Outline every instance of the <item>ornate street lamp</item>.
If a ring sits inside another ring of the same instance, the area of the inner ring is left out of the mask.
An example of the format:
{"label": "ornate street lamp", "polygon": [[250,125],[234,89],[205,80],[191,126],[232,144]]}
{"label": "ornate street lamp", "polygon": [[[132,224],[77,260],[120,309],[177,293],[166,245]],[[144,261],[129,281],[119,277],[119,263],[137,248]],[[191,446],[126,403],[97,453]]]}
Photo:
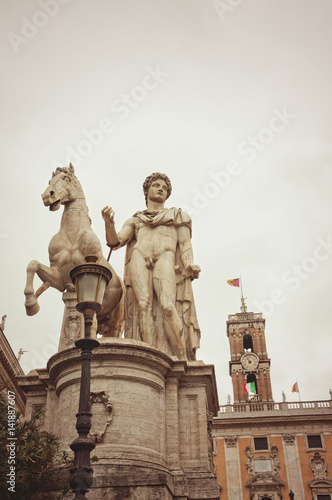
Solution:
{"label": "ornate street lamp", "polygon": [[79,437],[69,446],[74,452],[74,465],[70,472],[70,484],[75,494],[75,499],[86,499],[85,495],[89,490],[93,482],[93,472],[90,461],[90,453],[95,448],[95,444],[87,437],[91,428],[90,395],[91,363],[92,354],[92,350],[100,345],[96,339],[91,338],[91,327],[94,314],[101,310],[104,293],[107,285],[112,276],[111,271],[107,268],[95,263],[97,259],[93,256],[86,258],[87,264],[78,266],[71,270],[70,275],[73,282],[75,284],[77,296],[77,304],[76,309],[84,315],[85,329],[83,338],[76,341],[75,345],[81,349],[81,376],[79,406],[77,417],[76,427]]}

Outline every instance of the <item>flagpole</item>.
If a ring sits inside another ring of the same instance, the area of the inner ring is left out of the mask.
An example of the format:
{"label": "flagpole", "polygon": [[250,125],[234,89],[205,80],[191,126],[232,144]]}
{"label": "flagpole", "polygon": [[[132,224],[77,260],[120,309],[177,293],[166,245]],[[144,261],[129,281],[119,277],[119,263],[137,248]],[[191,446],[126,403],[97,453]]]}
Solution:
{"label": "flagpole", "polygon": [[299,389],[298,380],[298,378],[296,382],[297,384],[298,392],[299,396],[299,400],[301,403],[301,398]]}
{"label": "flagpole", "polygon": [[246,313],[247,311],[247,310],[244,297],[243,295],[242,278],[240,275],[239,282],[240,280],[241,297],[241,308],[240,308],[242,313]]}

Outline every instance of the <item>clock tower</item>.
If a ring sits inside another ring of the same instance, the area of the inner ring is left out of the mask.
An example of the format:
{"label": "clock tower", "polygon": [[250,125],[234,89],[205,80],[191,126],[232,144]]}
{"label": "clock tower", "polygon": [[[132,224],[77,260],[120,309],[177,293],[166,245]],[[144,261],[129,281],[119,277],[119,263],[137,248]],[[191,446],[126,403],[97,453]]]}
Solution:
{"label": "clock tower", "polygon": [[266,346],[265,333],[265,320],[260,313],[247,312],[246,302],[242,296],[241,312],[233,315],[228,315],[227,328],[227,337],[229,338],[231,359],[229,365],[232,379],[234,403],[238,403],[251,401],[268,402],[273,402],[270,374],[270,367],[271,361],[268,357]]}

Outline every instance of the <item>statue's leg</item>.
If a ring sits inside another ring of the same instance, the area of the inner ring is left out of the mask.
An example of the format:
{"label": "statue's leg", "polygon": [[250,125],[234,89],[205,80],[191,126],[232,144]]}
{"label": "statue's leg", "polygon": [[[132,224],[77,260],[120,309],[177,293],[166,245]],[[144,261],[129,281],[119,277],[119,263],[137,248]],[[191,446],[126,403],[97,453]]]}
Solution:
{"label": "statue's leg", "polygon": [[100,323],[98,327],[98,333],[100,333],[106,337],[116,337],[120,336],[124,320],[124,288],[123,284],[113,269],[105,259],[101,264],[109,267],[112,273],[112,278],[105,291],[102,307],[102,310],[98,313],[97,318]]}
{"label": "statue's leg", "polygon": [[123,283],[118,279],[120,286],[120,291],[121,293],[120,298],[116,306],[114,308],[114,288],[109,295],[108,293],[108,289],[111,283],[106,287],[102,308],[101,312],[97,315],[98,323],[98,333],[102,334],[104,338],[105,337],[121,337],[124,329],[124,306],[125,288]]}
{"label": "statue's leg", "polygon": [[[26,298],[25,302],[26,312],[29,316],[35,315],[39,310],[39,306],[37,301],[37,297],[50,286],[54,287],[61,291],[65,290],[63,278],[58,268],[53,267],[49,267],[42,264],[35,260],[30,262],[27,268],[27,277],[26,286],[24,292]],[[36,273],[44,283],[35,294],[33,286],[33,280]]]}
{"label": "statue's leg", "polygon": [[26,298],[25,303],[26,311],[27,315],[31,316],[36,314],[39,310],[39,306],[34,294],[33,283],[34,276],[38,267],[39,262],[35,260],[29,263],[27,267],[27,278],[25,287],[24,292]]}
{"label": "statue's leg", "polygon": [[184,359],[185,353],[182,321],[181,320],[176,309],[176,282],[174,268],[174,252],[165,252],[158,260],[155,264],[153,274],[153,285],[157,296],[163,311],[164,319],[166,326],[165,332],[168,337],[169,342],[173,351],[180,359]]}
{"label": "statue's leg", "polygon": [[40,263],[36,272],[38,276],[44,283],[47,282],[52,287],[58,289],[62,293],[65,289],[65,284],[62,273],[60,272],[59,268],[51,266],[51,267],[41,264]]}
{"label": "statue's leg", "polygon": [[153,291],[152,278],[152,271],[146,267],[146,262],[138,250],[134,250],[132,254],[131,260],[129,265],[131,281],[134,294],[138,304],[140,320],[140,329],[143,341],[153,345],[155,344],[155,332],[152,314]]}
{"label": "statue's leg", "polygon": [[45,291],[51,286],[49,282],[47,281],[45,281],[38,289],[35,293],[35,297],[36,299]]}

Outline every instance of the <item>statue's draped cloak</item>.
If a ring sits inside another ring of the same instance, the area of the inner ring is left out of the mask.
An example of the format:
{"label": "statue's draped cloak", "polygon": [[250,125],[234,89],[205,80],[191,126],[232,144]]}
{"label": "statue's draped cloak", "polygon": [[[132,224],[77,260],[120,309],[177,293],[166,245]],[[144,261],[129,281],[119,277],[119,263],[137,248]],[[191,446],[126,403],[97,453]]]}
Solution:
{"label": "statue's draped cloak", "polygon": [[[185,341],[187,360],[195,360],[195,354],[200,342],[200,331],[196,315],[191,279],[182,277],[184,266],[180,257],[179,245],[177,245],[175,259],[175,268],[177,288],[176,291],[176,308],[183,325],[183,333]],[[133,249],[136,242],[136,237],[127,242],[122,242],[121,246],[127,244],[124,274],[124,283],[126,288],[125,307],[125,337],[137,340],[142,340],[139,328],[139,308],[132,288],[129,267]],[[171,225],[175,227],[185,226],[189,228],[191,238],[191,220],[189,215],[180,209],[175,208],[171,208],[158,212],[150,213],[146,211],[142,212],[138,212],[133,215],[135,222],[135,237],[138,226],[140,227],[144,224],[153,228],[162,225]],[[156,335],[154,347],[163,350],[172,356],[176,354],[168,341],[168,337],[165,332],[165,324],[162,310],[154,292],[152,311]]]}

